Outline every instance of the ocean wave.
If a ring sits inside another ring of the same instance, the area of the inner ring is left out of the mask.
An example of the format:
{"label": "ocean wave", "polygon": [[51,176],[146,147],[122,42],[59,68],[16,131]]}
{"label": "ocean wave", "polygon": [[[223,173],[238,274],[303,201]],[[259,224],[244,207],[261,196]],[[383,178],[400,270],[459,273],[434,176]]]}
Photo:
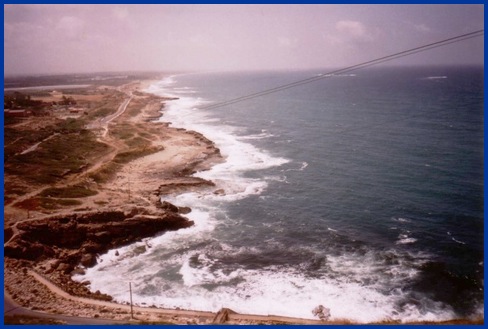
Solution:
{"label": "ocean wave", "polygon": [[428,80],[432,80],[445,79],[449,78],[446,76],[431,76],[423,78],[423,79]]}
{"label": "ocean wave", "polygon": [[289,183],[287,179],[287,176],[283,175],[275,175],[271,176],[265,176],[264,179],[268,181],[276,181],[278,182]]}
{"label": "ocean wave", "polygon": [[[302,269],[273,265],[255,269],[241,267],[229,268],[220,265],[223,259],[248,258],[260,257],[261,250],[251,247],[234,248],[215,241],[199,242],[197,238],[186,250],[182,249],[162,264],[151,258],[152,251],[136,258],[121,258],[118,263],[109,264],[115,270],[111,271],[88,269],[88,278],[91,282],[91,288],[110,293],[118,302],[128,302],[128,295],[125,286],[120,284],[122,278],[129,278],[133,284],[133,300],[135,305],[153,305],[164,307],[216,311],[223,307],[228,307],[239,313],[260,314],[276,314],[304,318],[313,318],[312,309],[321,304],[331,309],[331,320],[346,319],[363,323],[385,320],[433,320],[437,321],[454,317],[452,310],[446,305],[427,299],[414,302],[408,291],[403,291],[401,287],[406,280],[413,280],[418,274],[418,269],[422,263],[422,257],[407,257],[392,250],[387,252],[345,253],[334,256],[328,254],[322,266],[326,266],[327,274],[312,277],[305,275]],[[164,244],[168,247],[168,240],[166,236]],[[286,248],[279,244],[273,248]]]}
{"label": "ocean wave", "polygon": [[[281,157],[276,157],[244,141],[254,139],[271,137],[272,135],[263,130],[260,135],[242,136],[235,135],[237,128],[220,124],[218,118],[213,117],[207,112],[197,109],[201,106],[210,102],[200,97],[188,97],[186,96],[176,100],[168,102],[161,121],[169,121],[175,127],[198,131],[216,143],[225,159],[224,163],[214,166],[211,170],[203,172],[197,174],[197,176],[208,179],[219,179],[219,181],[228,180],[241,181],[243,186],[249,182],[242,179],[242,173],[247,171],[258,170],[279,166],[290,161]],[[154,93],[161,95],[173,95],[173,89],[168,90],[160,86],[160,90]]]}
{"label": "ocean wave", "polygon": [[409,237],[409,236],[405,234],[401,234],[400,233],[399,238],[396,243],[397,244],[411,244],[417,242],[417,239]]}
{"label": "ocean wave", "polygon": [[465,245],[466,243],[462,241],[456,239],[452,236],[451,232],[447,232],[447,233],[451,238],[451,240],[459,244],[461,244]]}
{"label": "ocean wave", "polygon": [[309,165],[308,162],[304,162],[306,161],[302,162],[300,168],[296,168],[295,170],[295,168],[283,170],[286,171],[304,171],[308,166]]}
{"label": "ocean wave", "polygon": [[[151,90],[163,96],[182,96],[177,100],[167,102],[162,120],[172,122],[173,126],[198,131],[217,144],[225,158],[224,162],[196,175],[214,182],[217,187],[198,193],[193,192],[169,197],[168,201],[181,206],[190,206],[193,211],[186,216],[196,224],[189,228],[147,239],[140,243],[118,249],[118,257],[113,250],[100,257],[99,263],[77,279],[91,281],[90,289],[110,294],[119,302],[127,302],[129,297],[125,283],[129,279],[133,284],[133,299],[135,304],[212,311],[227,307],[240,313],[273,314],[313,319],[312,309],[321,304],[331,309],[331,320],[346,319],[363,323],[386,320],[414,321],[440,321],[457,317],[451,308],[424,295],[420,298],[405,286],[409,283],[415,283],[424,264],[432,256],[405,252],[406,245],[417,242],[403,228],[413,221],[405,217],[391,218],[396,228],[401,232],[390,250],[376,250],[369,245],[357,245],[361,242],[339,235],[346,230],[331,222],[320,241],[308,247],[289,247],[286,239],[296,239],[295,233],[287,229],[280,215],[271,215],[268,221],[262,223],[257,215],[253,223],[230,216],[229,205],[234,203],[249,204],[267,199],[263,192],[275,185],[286,182],[285,170],[305,171],[309,164],[305,161],[293,162],[283,157],[277,156],[252,144],[252,140],[272,137],[268,131],[241,137],[236,127],[223,125],[211,112],[197,109],[208,102],[206,99],[178,93],[176,77],[155,85]],[[250,172],[282,166],[289,163],[280,175],[267,171],[264,177]],[[309,225],[313,222],[293,217],[293,224]],[[225,240],[230,231],[243,241]],[[252,224],[259,229],[254,231],[245,229]],[[260,234],[259,239],[252,235]]]}
{"label": "ocean wave", "polygon": [[391,219],[397,222],[404,223],[410,223],[411,221],[411,219],[400,217],[396,218],[393,218]]}
{"label": "ocean wave", "polygon": [[252,135],[242,136],[239,137],[239,140],[259,140],[274,137],[274,135],[270,133],[269,133],[265,130],[264,129],[261,133]]}

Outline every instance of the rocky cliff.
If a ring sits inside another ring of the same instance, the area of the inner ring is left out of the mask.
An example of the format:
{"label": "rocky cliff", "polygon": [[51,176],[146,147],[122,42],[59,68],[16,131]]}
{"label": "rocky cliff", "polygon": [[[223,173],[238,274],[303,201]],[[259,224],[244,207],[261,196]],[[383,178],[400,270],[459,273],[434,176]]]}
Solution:
{"label": "rocky cliff", "polygon": [[[84,285],[74,282],[70,278],[75,270],[80,271],[79,265],[86,267],[94,266],[97,262],[97,255],[122,246],[168,231],[172,231],[192,226],[193,222],[177,213],[177,207],[167,205],[167,210],[161,210],[157,213],[150,213],[143,208],[135,207],[126,211],[112,211],[80,213],[61,215],[18,223],[17,227],[18,231],[4,247],[4,257],[21,260],[33,267],[42,263],[43,274],[64,287],[66,291],[78,295],[87,296],[91,294]],[[100,299],[110,299],[110,297],[97,294]]]}

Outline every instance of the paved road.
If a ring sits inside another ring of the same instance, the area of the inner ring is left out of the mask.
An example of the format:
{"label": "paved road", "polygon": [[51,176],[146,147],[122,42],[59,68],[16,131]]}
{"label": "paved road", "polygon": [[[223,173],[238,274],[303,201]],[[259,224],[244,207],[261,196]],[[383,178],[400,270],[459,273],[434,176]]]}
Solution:
{"label": "paved road", "polygon": [[108,130],[108,123],[109,123],[124,113],[127,108],[128,105],[133,98],[133,95],[130,93],[127,94],[128,97],[119,107],[116,112],[103,118],[102,118],[95,122],[91,123],[86,126],[87,129],[92,129],[99,128],[103,126],[105,130],[104,135],[105,136]]}
{"label": "paved road", "polygon": [[132,99],[133,98],[132,94],[128,94],[129,98],[126,99],[119,107],[117,111],[117,112],[102,119],[102,123],[108,123],[115,119],[125,112],[126,109],[128,105]]}

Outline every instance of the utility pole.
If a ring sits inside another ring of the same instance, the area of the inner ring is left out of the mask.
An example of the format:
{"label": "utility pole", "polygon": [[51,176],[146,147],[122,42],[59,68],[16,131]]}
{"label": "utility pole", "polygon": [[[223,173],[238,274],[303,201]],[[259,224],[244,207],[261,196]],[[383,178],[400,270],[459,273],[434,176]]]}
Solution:
{"label": "utility pole", "polygon": [[134,319],[133,314],[133,310],[132,295],[131,282],[129,282],[130,296],[130,303],[131,315],[131,319]]}
{"label": "utility pole", "polygon": [[128,198],[130,202],[131,197],[130,196],[130,178],[131,170],[131,166],[129,166],[128,173]]}

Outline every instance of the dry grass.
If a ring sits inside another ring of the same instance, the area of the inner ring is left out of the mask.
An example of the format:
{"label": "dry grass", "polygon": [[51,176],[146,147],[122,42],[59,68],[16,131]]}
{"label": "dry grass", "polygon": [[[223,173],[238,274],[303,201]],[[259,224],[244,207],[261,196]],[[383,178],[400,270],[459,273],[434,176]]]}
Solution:
{"label": "dry grass", "polygon": [[44,189],[39,195],[43,197],[60,198],[82,198],[90,196],[96,195],[98,192],[79,185],[75,185],[73,186],[69,186],[61,188],[56,188],[52,187]]}
{"label": "dry grass", "polygon": [[89,177],[95,181],[97,183],[103,184],[108,182],[115,177],[116,173],[120,170],[121,166],[121,165],[118,164],[113,162],[111,162],[102,166],[101,168],[94,172],[89,174]]}
{"label": "dry grass", "polygon": [[[59,135],[43,143],[34,151],[24,154],[15,154],[6,159],[5,164],[5,173],[16,176],[20,179],[35,184],[47,184],[51,185],[60,182],[68,175],[75,173],[81,172],[92,160],[109,151],[109,147],[105,144],[96,141],[95,135],[90,132],[69,132],[70,127],[65,127],[69,133]],[[9,194],[11,191],[4,190],[5,194]]]}
{"label": "dry grass", "polygon": [[[101,92],[97,94],[91,94],[87,95],[81,94],[69,94],[69,96],[74,98],[77,102],[100,102],[103,98],[104,96]],[[64,93],[60,92],[54,92],[56,93],[51,93],[47,95],[38,96],[34,96],[30,98],[33,100],[38,100],[49,103],[52,102],[57,102],[61,101],[63,96],[68,96]]]}
{"label": "dry grass", "polygon": [[16,204],[17,208],[33,211],[51,210],[55,210],[60,209],[64,207],[69,207],[78,206],[82,204],[82,202],[78,200],[74,199],[58,199],[46,197],[34,197],[20,202]]}
{"label": "dry grass", "polygon": [[129,162],[138,158],[152,154],[163,150],[165,148],[161,147],[145,147],[141,148],[132,149],[129,151],[121,152],[116,155],[113,161],[120,164],[125,164]]}

